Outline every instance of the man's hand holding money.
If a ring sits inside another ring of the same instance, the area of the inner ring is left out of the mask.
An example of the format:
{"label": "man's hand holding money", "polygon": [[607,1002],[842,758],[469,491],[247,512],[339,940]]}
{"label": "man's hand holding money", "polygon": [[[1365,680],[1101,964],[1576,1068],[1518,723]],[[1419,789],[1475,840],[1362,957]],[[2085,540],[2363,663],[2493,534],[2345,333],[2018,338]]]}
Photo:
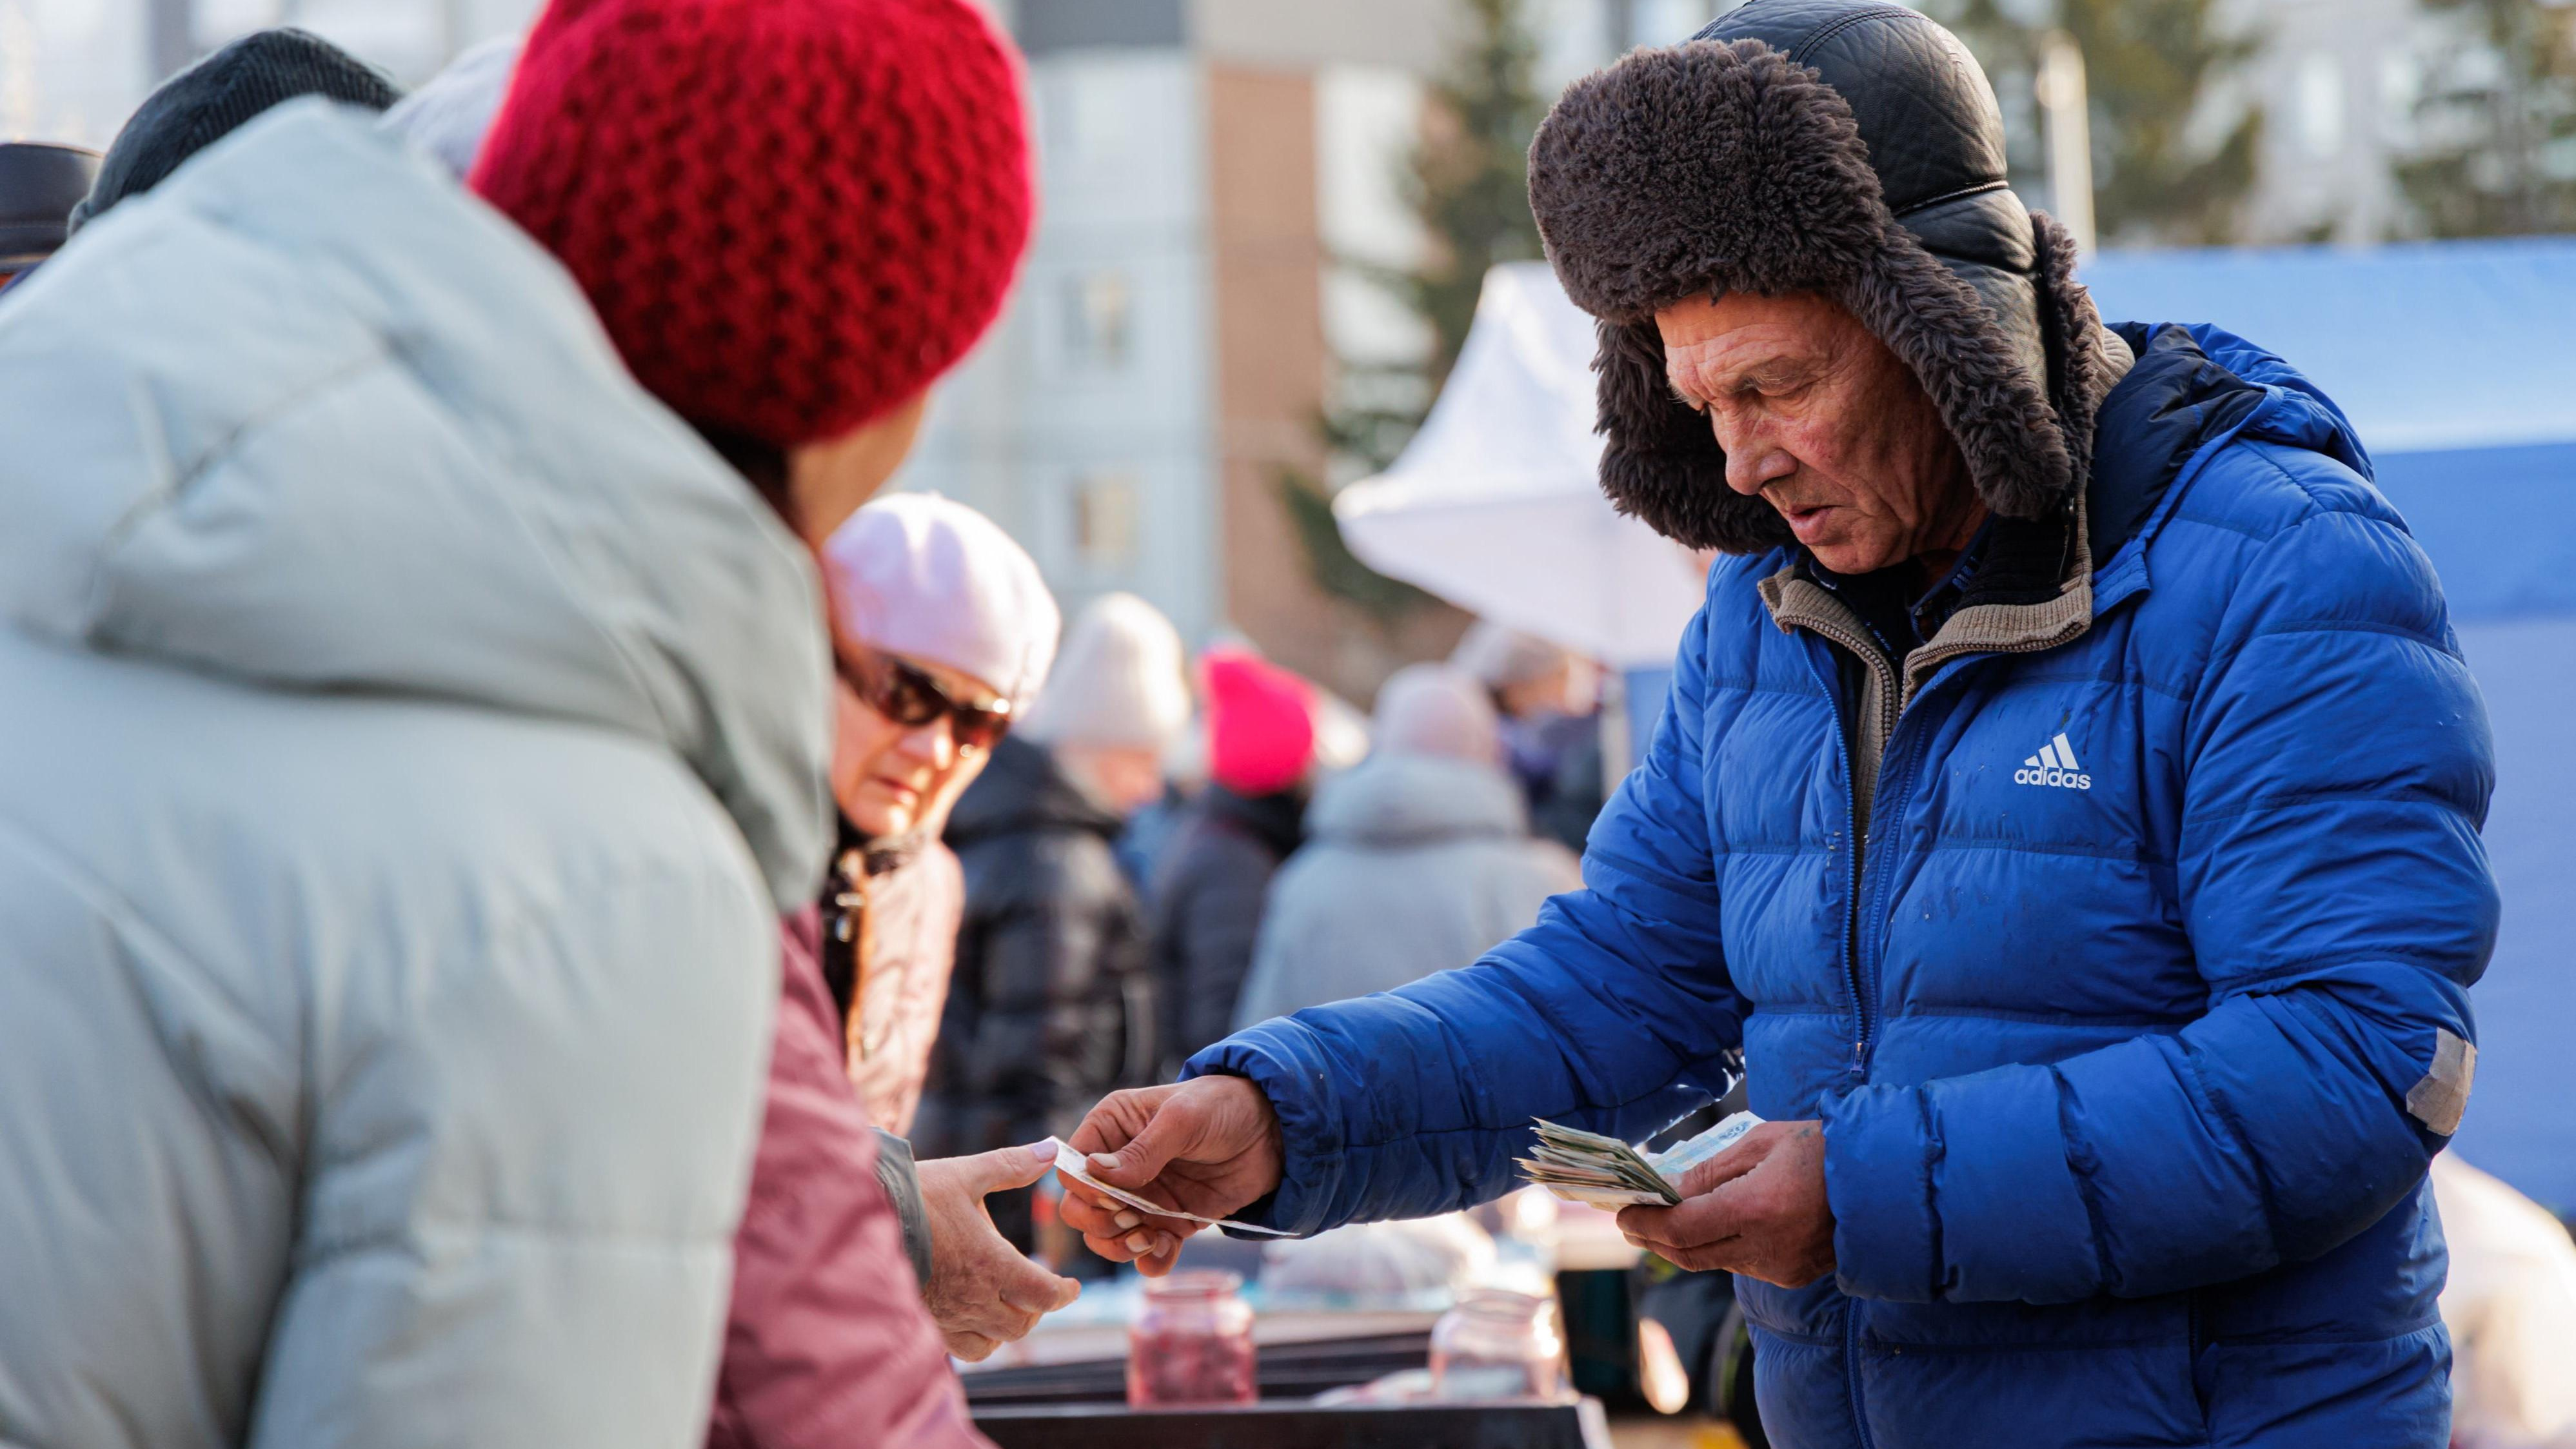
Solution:
{"label": "man's hand holding money", "polygon": [[1818,1120],[1763,1123],[1716,1157],[1691,1169],[1682,1182],[1683,1202],[1673,1207],[1629,1207],[1618,1213],[1618,1225],[1631,1243],[1691,1271],[1731,1270],[1784,1287],[1801,1287],[1834,1271],[1834,1220],[1828,1201],[1824,1167],[1825,1141]]}
{"label": "man's hand holding money", "polygon": [[[1070,1138],[1069,1147],[1085,1156],[1088,1172],[1113,1186],[1206,1218],[1222,1218],[1278,1189],[1284,1164],[1278,1120],[1261,1090],[1243,1078],[1208,1075],[1179,1084],[1115,1092],[1095,1106]],[[1148,1215],[1068,1179],[1062,1209],[1064,1222],[1082,1234],[1092,1251],[1112,1261],[1134,1261],[1142,1274],[1158,1277],[1171,1271],[1181,1239],[1198,1230],[1198,1223]]]}

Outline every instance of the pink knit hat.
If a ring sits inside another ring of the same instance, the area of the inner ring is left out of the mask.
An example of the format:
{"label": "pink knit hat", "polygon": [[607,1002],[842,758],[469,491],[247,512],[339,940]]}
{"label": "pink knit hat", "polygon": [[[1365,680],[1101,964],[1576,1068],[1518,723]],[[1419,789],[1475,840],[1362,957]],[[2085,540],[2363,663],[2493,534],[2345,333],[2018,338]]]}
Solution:
{"label": "pink knit hat", "polygon": [[823,553],[842,630],[858,643],[962,672],[988,685],[1018,712],[1043,686],[1055,653],[1060,622],[1058,609],[1031,556],[989,519],[960,503],[930,494],[894,494],[861,507],[829,540]]}
{"label": "pink knit hat", "polygon": [[1211,779],[1239,795],[1259,796],[1291,786],[1305,774],[1314,751],[1313,692],[1301,678],[1242,649],[1211,648],[1203,658]]}

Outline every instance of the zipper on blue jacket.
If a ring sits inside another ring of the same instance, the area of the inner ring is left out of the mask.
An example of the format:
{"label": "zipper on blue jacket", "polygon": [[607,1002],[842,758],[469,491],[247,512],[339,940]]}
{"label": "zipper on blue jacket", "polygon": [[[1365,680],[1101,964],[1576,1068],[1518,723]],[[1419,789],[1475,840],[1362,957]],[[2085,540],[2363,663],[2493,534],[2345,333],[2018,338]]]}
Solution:
{"label": "zipper on blue jacket", "polygon": [[[1846,811],[1849,892],[1841,952],[1843,971],[1852,994],[1854,1017],[1853,1072],[1865,1075],[1870,1021],[1860,965],[1862,893],[1868,861],[1866,845],[1869,822],[1861,813],[1853,725],[1828,653],[1828,665],[1817,673],[1837,718],[1837,746],[1845,767],[1847,786]],[[1810,627],[1808,631],[1829,647],[1842,647],[1858,656],[1864,642],[1836,629]],[[1874,788],[1872,816],[1876,814],[1876,793]],[[1884,752],[1882,748],[1881,771],[1884,775]]]}
{"label": "zipper on blue jacket", "polygon": [[[1857,898],[1867,917],[1855,919],[1852,972],[1860,1008],[1860,1030],[1855,1044],[1856,1066],[1865,1076],[1873,1040],[1874,1019],[1871,1012],[1890,929],[1885,898],[1893,873],[1886,863],[1887,842],[1877,841],[1873,823],[1869,852],[1856,891],[1866,888]],[[1872,818],[1888,818],[1893,826],[1902,819],[1915,783],[1913,742],[1897,743],[1904,730],[1904,717],[1901,713],[1897,729],[1891,736],[1872,803]],[[1886,767],[1891,759],[1900,767],[1893,770]]]}
{"label": "zipper on blue jacket", "polygon": [[[1846,908],[1842,963],[1854,1004],[1855,1026],[1852,1068],[1856,1074],[1865,1072],[1868,1019],[1859,962],[1860,903],[1866,859],[1863,843],[1869,823],[1862,818],[1858,802],[1858,789],[1855,783],[1847,793],[1847,853],[1851,862],[1849,878],[1850,905]],[[1850,745],[1848,732],[1838,731],[1848,781],[1856,769],[1856,754]]]}

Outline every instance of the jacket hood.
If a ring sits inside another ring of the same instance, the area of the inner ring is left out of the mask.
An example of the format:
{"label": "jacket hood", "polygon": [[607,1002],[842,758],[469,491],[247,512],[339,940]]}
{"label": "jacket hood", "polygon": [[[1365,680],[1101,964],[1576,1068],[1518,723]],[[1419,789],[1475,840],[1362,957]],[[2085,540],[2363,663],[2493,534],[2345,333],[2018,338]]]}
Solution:
{"label": "jacket hood", "polygon": [[2267,350],[2212,325],[2119,323],[2114,329],[2136,356],[2136,363],[2101,403],[2098,420],[2099,439],[2087,502],[2090,556],[2097,570],[2105,568],[2151,514],[2174,478],[2193,455],[2209,441],[2240,428],[2253,437],[2330,456],[2368,479],[2373,470],[2357,433],[2337,405],[2287,362]]}
{"label": "jacket hood", "polygon": [[777,902],[802,905],[817,887],[831,837],[825,782],[828,662],[817,587],[803,549],[689,428],[632,382],[569,276],[525,236],[364,118],[309,99],[280,107],[203,153],[162,186],[99,219],[43,273],[0,304],[0,617],[32,635],[205,672],[276,692],[360,692],[429,699],[612,730],[672,750],[702,779],[739,826]]}
{"label": "jacket hood", "polygon": [[1490,837],[1519,838],[1529,833],[1526,805],[1514,783],[1498,769],[1429,755],[1382,753],[1327,781],[1319,789],[1306,821],[1309,839],[1337,844],[1379,848],[1423,846],[1461,838]]}
{"label": "jacket hood", "polygon": [[1014,735],[1006,735],[996,746],[985,770],[955,803],[944,836],[953,849],[1001,834],[1050,829],[1088,831],[1113,840],[1123,833],[1124,823],[1115,815],[1092,802],[1059,768],[1047,748]]}
{"label": "jacket hood", "polygon": [[1599,319],[1598,394],[1602,485],[1617,506],[1687,546],[1754,554],[1790,537],[1769,504],[1725,487],[1723,455],[1706,421],[1671,395],[1653,312],[1692,295],[1813,291],[1842,304],[1910,366],[1944,418],[1988,507],[2006,518],[2063,517],[2083,487],[2105,344],[2090,302],[2073,280],[2073,244],[2053,222],[2028,212],[2007,185],[2001,114],[1981,68],[1953,35],[1914,9],[1867,0],[1754,0],[1712,23],[1687,45],[1641,50],[1569,87],[1538,132],[1530,153],[1530,202],[1568,296]]}

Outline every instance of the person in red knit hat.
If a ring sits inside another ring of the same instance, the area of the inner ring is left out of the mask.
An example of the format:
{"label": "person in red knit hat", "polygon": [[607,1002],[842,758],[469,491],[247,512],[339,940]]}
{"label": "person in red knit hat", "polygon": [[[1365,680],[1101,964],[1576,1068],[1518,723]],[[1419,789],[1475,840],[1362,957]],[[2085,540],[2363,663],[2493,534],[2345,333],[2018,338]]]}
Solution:
{"label": "person in red knit hat", "polygon": [[810,958],[792,1010],[778,1010],[780,915],[813,899],[829,847],[830,639],[810,549],[882,484],[912,442],[925,394],[1003,305],[1033,214],[1019,69],[1008,44],[966,0],[558,0],[531,35],[468,192],[363,116],[308,99],[273,107],[86,228],[9,307],[0,353],[0,720],[16,754],[51,764],[1,781],[0,938],[0,1163],[0,1216],[13,1250],[0,1335],[0,1434],[28,1445],[692,1446],[705,1442],[771,1042],[768,1108],[813,1129],[787,1143],[808,1187],[763,1222],[813,1255],[777,1266],[801,1315],[752,1325],[783,1364],[816,1345],[867,1371],[760,1396],[761,1442],[979,1444],[910,1273]]}
{"label": "person in red knit hat", "polygon": [[1150,932],[1160,1020],[1159,1049],[1167,1070],[1228,1033],[1244,978],[1250,970],[1268,886],[1278,866],[1300,845],[1316,740],[1314,691],[1302,678],[1243,649],[1215,648],[1201,660],[1209,784],[1185,814],[1159,862],[1152,890]]}
{"label": "person in red knit hat", "polygon": [[[1046,1166],[1025,1147],[917,1162],[908,1142],[868,1120],[908,1115],[899,1102],[879,1102],[855,1065],[845,1073],[835,1043],[860,1033],[844,1017],[846,978],[833,975],[833,948],[817,941],[811,907],[787,924],[783,956],[785,987],[771,1059],[769,1097],[736,1252],[732,1298],[709,1445],[732,1449],[821,1438],[839,1442],[927,1441],[941,1436],[915,1422],[924,1404],[955,1405],[956,1381],[931,1365],[922,1307],[951,1352],[973,1360],[1026,1333],[1042,1312],[1064,1305],[1075,1290],[1017,1252],[990,1225],[984,1194],[1035,1178]],[[836,655],[869,658],[892,637],[912,640],[930,660],[1014,630],[1052,645],[1056,619],[1050,601],[1030,615],[1024,589],[938,601],[910,587],[876,591],[873,614],[846,557],[871,510],[861,510],[826,549]],[[523,40],[513,37],[464,55],[388,118],[391,126],[458,174],[472,174],[515,76]],[[849,885],[837,872],[822,893],[829,911]],[[893,890],[888,909],[921,903],[919,890]],[[741,434],[710,427],[739,456],[749,444]],[[900,1253],[887,1246],[888,1217],[900,1222]],[[914,938],[867,931],[880,947]],[[994,571],[988,567],[949,580],[953,586]],[[864,708],[845,698],[843,725]],[[836,794],[846,759],[835,749]]]}
{"label": "person in red knit hat", "polygon": [[[910,451],[932,379],[955,363],[995,318],[1027,240],[1033,203],[1016,60],[979,14],[953,0],[557,0],[529,35],[467,181],[566,264],[638,381],[677,410],[818,549]],[[959,1390],[937,1350],[1016,1337],[1072,1290],[1027,1264],[983,1261],[1008,1247],[986,1227],[967,1242],[985,1188],[1032,1179],[1045,1161],[1005,1152],[914,1166],[901,1139],[866,1129],[868,1108],[819,1043],[843,1033],[816,958],[791,929],[767,1112],[742,1233],[710,1447],[829,1441],[945,1444],[967,1435]],[[840,658],[870,654],[833,608],[829,619]],[[892,1195],[901,1230],[891,1246],[873,1192]],[[948,1310],[925,1334],[916,1291]]]}
{"label": "person in red knit hat", "polygon": [[554,0],[531,32],[468,183],[569,269],[637,381],[699,430],[764,490],[784,497],[793,522],[816,547],[889,476],[914,441],[930,382],[958,361],[997,316],[1030,234],[1034,202],[1018,64],[1008,42],[965,0]]}

